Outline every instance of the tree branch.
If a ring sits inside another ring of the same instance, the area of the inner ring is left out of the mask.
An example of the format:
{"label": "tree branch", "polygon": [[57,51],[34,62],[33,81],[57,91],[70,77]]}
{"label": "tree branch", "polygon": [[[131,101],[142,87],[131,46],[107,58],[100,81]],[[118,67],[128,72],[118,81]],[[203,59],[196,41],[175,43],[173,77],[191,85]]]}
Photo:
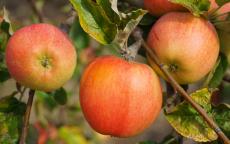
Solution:
{"label": "tree branch", "polygon": [[169,82],[185,99],[188,102],[192,105],[194,109],[196,109],[199,113],[213,130],[216,132],[220,139],[221,138],[225,144],[230,144],[230,140],[228,138],[222,131],[219,127],[214,121],[212,118],[210,118],[203,108],[199,105],[193,101],[193,100],[187,93],[177,82],[172,76],[168,70],[168,68],[165,64],[161,63],[157,56],[156,55],[147,44],[143,39],[141,33],[139,29],[135,30],[137,31],[134,31],[133,35],[136,40],[142,40],[142,46],[144,47],[151,58],[157,65],[162,71],[169,81]]}
{"label": "tree branch", "polygon": [[31,8],[35,15],[37,15],[39,22],[42,22],[40,23],[44,22],[44,19],[42,14],[37,8],[34,2],[34,0],[27,0],[27,1],[29,4]]}
{"label": "tree branch", "polygon": [[28,131],[29,126],[29,122],[31,110],[33,102],[35,92],[34,90],[30,90],[29,92],[29,96],[26,108],[26,111],[24,117],[22,130],[19,144],[25,144],[26,139]]}

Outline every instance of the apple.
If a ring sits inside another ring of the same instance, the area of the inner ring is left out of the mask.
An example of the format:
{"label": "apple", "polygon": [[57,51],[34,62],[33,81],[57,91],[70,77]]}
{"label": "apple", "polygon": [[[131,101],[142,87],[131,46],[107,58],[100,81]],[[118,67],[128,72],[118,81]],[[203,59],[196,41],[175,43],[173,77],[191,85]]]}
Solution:
{"label": "apple", "polygon": [[80,84],[80,102],[83,113],[86,119],[92,128],[96,131],[100,133],[105,135],[109,135],[117,137],[130,137],[138,134],[148,127],[157,117],[161,109],[162,103],[162,91],[160,83],[158,78],[154,71],[147,65],[134,62],[130,61],[129,62],[117,57],[113,56],[103,56],[97,58],[88,65],[83,74]]}
{"label": "apple", "polygon": [[16,31],[10,39],[7,45],[6,52],[6,62],[9,72],[14,79],[20,84],[32,89],[44,91],[49,92],[59,88],[68,80],[70,79],[74,71],[76,64],[76,52],[74,47],[67,35],[65,34],[55,26],[48,24],[32,24],[34,25],[27,26]]}
{"label": "apple", "polygon": [[146,8],[149,12],[150,13],[155,16],[161,16],[169,12],[176,11],[186,11],[186,7],[185,9],[183,6],[176,4],[173,3],[168,0],[144,0],[144,4],[145,10]]}
{"label": "apple", "polygon": [[[193,83],[201,79],[211,71],[215,64],[219,54],[219,41],[217,33],[213,25],[208,21],[202,18],[196,17],[190,13],[182,12],[171,12],[161,17],[155,24],[152,28],[148,36],[147,40],[148,44],[156,54],[161,61],[163,63],[168,66],[168,70],[177,81],[178,83],[182,84],[186,84]],[[148,56],[148,59],[153,68],[164,78],[166,78],[159,69]]]}

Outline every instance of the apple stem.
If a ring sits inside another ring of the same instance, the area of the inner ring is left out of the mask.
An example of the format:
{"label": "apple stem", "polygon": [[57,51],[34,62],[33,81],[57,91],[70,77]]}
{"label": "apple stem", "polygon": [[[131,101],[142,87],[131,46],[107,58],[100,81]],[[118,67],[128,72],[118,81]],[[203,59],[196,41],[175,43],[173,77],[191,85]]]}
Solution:
{"label": "apple stem", "polygon": [[30,90],[29,92],[29,96],[26,108],[26,111],[24,117],[22,131],[20,138],[20,140],[19,144],[25,144],[26,139],[28,131],[29,126],[29,122],[31,110],[33,102],[35,91],[36,90]]}
{"label": "apple stem", "polygon": [[169,81],[169,82],[177,91],[179,93],[184,97],[186,101],[190,103],[193,107],[204,119],[214,131],[218,134],[219,138],[221,138],[225,144],[230,144],[230,140],[228,138],[222,131],[219,127],[214,121],[213,119],[209,117],[209,116],[206,112],[200,105],[195,102],[194,101],[189,95],[178,83],[173,77],[168,70],[168,66],[160,62],[160,61],[156,55],[143,39],[141,35],[140,35],[135,31],[141,31],[140,29],[136,28],[136,29],[133,34],[133,35],[136,40],[140,40],[142,41],[142,45],[146,50],[147,52],[155,63],[161,70],[167,78]]}

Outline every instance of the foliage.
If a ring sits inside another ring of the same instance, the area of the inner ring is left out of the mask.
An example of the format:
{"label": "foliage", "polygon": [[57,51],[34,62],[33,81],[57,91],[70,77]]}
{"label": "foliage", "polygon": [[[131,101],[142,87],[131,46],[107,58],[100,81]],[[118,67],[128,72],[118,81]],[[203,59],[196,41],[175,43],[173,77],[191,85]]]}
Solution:
{"label": "foliage", "polygon": [[174,3],[179,4],[185,7],[192,12],[195,16],[199,16],[208,10],[210,6],[210,1],[208,0],[197,0],[199,1],[195,0],[169,0]]}
{"label": "foliage", "polygon": [[[115,40],[116,43],[122,48],[123,48],[128,39],[128,38],[130,34],[146,12],[145,11],[140,9],[127,14],[123,13],[120,13],[118,10],[116,1],[112,1],[112,3],[111,3],[107,0],[102,2],[101,0],[96,0],[97,5],[91,0],[82,1],[80,0],[70,0],[78,14],[82,28],[90,35],[101,43],[103,44],[107,44],[111,43]],[[112,16],[114,17],[109,17]]]}
{"label": "foliage", "polygon": [[11,96],[10,96],[0,99],[0,143],[5,144],[13,144],[17,143],[21,130],[22,122],[23,115],[25,111],[25,104],[19,101],[15,98]]}
{"label": "foliage", "polygon": [[211,88],[215,88],[219,86],[220,85],[225,74],[228,68],[228,61],[226,56],[222,54],[221,54],[215,66],[211,72],[209,74],[208,78],[207,78],[205,86],[207,86]]}
{"label": "foliage", "polygon": [[13,32],[13,31],[10,20],[9,19],[8,13],[6,9],[4,7],[3,12],[3,18],[4,19],[0,20],[0,83],[1,83],[9,79],[10,77],[10,75],[6,67],[5,60],[4,61],[5,54],[5,50],[7,42],[11,34],[12,36]]}
{"label": "foliage", "polygon": [[214,108],[213,111],[213,115],[215,116],[213,116],[220,127],[227,136],[230,137],[230,105],[226,104],[220,104],[220,105]]}

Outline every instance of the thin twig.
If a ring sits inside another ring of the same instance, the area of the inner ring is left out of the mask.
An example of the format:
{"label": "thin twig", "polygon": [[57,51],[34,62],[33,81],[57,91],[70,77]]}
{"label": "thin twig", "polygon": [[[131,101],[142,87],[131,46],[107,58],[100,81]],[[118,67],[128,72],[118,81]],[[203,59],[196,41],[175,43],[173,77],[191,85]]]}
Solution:
{"label": "thin twig", "polygon": [[27,88],[25,86],[22,91],[21,90],[19,100],[21,101],[24,96],[24,94]]}
{"label": "thin twig", "polygon": [[44,19],[42,14],[38,9],[35,4],[34,0],[27,0],[27,1],[29,4],[35,15],[37,15],[39,22],[42,22],[40,23],[44,22]]}
{"label": "thin twig", "polygon": [[29,96],[26,108],[26,111],[24,117],[22,131],[19,144],[25,144],[26,139],[28,131],[29,126],[29,122],[31,110],[33,102],[35,92],[34,90],[30,90],[29,92]]}
{"label": "thin twig", "polygon": [[149,55],[155,63],[162,71],[169,81],[172,86],[184,97],[186,101],[190,103],[192,105],[194,109],[196,109],[199,113],[214,131],[216,132],[220,139],[222,139],[225,144],[230,144],[230,140],[228,138],[222,131],[219,127],[214,121],[213,119],[209,117],[209,116],[203,108],[195,102],[193,100],[187,93],[178,83],[173,77],[168,70],[168,66],[160,62],[160,61],[156,55],[147,44],[143,39],[139,33],[138,32],[136,33],[134,32],[133,36],[137,39],[141,39],[142,41],[142,45],[146,50]]}

